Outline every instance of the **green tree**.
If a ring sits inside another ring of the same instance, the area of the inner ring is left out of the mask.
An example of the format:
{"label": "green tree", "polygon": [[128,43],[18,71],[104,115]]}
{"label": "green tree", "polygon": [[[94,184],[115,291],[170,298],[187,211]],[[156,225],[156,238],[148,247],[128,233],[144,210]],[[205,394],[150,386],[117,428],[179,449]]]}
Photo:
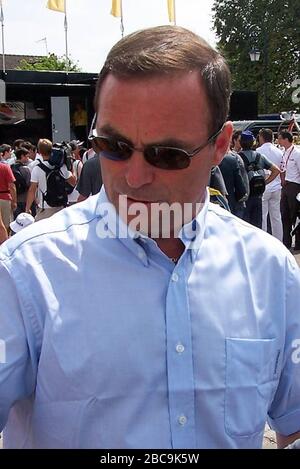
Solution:
{"label": "green tree", "polygon": [[[218,47],[228,60],[233,76],[233,87],[237,90],[253,90],[258,91],[259,101],[259,112],[271,113],[294,109],[296,105],[292,102],[293,82],[300,77],[300,0],[215,0],[213,7],[214,20],[214,27],[218,40]],[[259,62],[250,62],[249,52],[252,47],[260,50],[261,56]]]}
{"label": "green tree", "polygon": [[78,65],[73,62],[70,58],[66,59],[66,57],[59,57],[53,53],[48,54],[50,55],[44,57],[40,57],[35,61],[30,61],[23,59],[20,63],[19,70],[53,71],[61,71],[80,72],[81,70]]}

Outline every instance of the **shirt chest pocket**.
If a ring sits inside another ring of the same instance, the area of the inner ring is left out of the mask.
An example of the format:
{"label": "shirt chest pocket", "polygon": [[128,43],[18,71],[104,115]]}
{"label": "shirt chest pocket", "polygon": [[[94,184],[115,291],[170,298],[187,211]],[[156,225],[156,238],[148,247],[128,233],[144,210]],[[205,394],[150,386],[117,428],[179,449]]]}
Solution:
{"label": "shirt chest pocket", "polygon": [[271,402],[277,379],[277,371],[280,354],[280,350],[276,347],[276,343],[275,339],[250,339],[226,338],[226,379],[225,402],[225,428],[227,433],[232,436],[239,437],[246,437],[263,431],[266,420],[267,412]]}

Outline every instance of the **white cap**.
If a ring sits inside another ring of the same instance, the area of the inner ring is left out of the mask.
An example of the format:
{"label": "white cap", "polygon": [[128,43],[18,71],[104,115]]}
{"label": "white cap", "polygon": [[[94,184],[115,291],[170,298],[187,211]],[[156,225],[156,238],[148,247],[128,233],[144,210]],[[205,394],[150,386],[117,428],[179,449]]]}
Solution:
{"label": "white cap", "polygon": [[31,214],[27,213],[23,212],[25,213],[20,213],[13,222],[10,223],[10,228],[16,233],[23,229],[24,228],[30,225],[35,221],[33,216]]}

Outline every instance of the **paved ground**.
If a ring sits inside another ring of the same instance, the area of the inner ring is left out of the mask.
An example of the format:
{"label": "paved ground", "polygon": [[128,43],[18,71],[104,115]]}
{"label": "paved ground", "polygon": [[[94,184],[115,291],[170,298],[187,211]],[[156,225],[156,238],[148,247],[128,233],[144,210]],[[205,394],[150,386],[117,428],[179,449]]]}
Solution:
{"label": "paved ground", "polygon": [[276,449],[277,447],[276,443],[275,432],[270,429],[268,425],[266,425],[265,430],[263,442],[263,448],[266,449]]}

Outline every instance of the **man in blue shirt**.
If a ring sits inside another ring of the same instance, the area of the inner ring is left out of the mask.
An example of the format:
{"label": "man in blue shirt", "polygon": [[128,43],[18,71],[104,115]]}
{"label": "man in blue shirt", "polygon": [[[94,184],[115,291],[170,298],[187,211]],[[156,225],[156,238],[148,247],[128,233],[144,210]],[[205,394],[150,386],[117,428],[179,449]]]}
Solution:
{"label": "man in blue shirt", "polygon": [[300,275],[294,259],[279,241],[208,201],[207,185],[211,167],[219,164],[228,147],[233,125],[226,121],[230,95],[230,75],[224,59],[195,34],[180,27],[162,26],[131,34],[113,47],[100,74],[95,101],[97,115],[92,137],[98,148],[104,185],[100,193],[22,231],[1,247],[0,288],[0,429],[4,427],[4,446],[9,448],[257,448],[261,446],[266,418],[279,435],[279,445],[283,447],[299,437],[300,417],[300,330],[299,309]]}

